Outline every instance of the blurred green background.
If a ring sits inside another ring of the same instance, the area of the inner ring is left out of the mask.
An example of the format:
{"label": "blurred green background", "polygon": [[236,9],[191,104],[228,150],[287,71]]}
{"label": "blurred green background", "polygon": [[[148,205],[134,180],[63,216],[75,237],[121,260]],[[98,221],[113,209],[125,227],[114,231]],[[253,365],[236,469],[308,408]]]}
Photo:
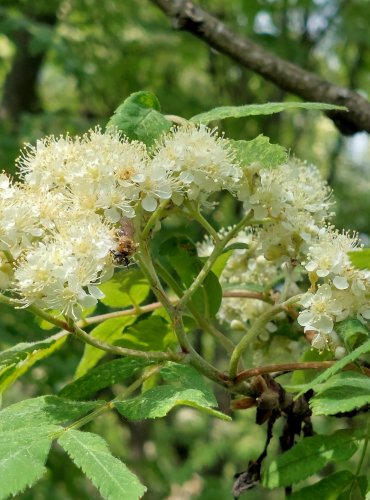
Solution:
{"label": "blurred green background", "polygon": [[[104,125],[114,110],[130,93],[144,89],[153,91],[160,99],[164,113],[188,117],[216,106],[291,100],[297,99],[213,50],[189,34],[173,31],[167,18],[148,0],[36,0],[0,0],[0,168],[14,173],[14,162],[22,145],[49,134],[80,133],[97,124]],[[175,412],[166,420],[131,425],[113,414],[99,418],[90,428],[107,438],[114,454],[124,459],[150,489],[145,498],[154,500],[229,499],[234,473],[245,469],[249,460],[257,457],[263,448],[264,430],[253,423],[253,412],[240,412],[234,423],[217,422],[187,408]],[[370,38],[368,32],[370,5],[366,0],[198,0],[199,4],[226,22],[237,32],[248,36],[275,53],[336,83],[368,95],[370,88]],[[336,226],[360,231],[365,242],[370,231],[370,158],[370,142],[367,134],[342,137],[328,118],[317,112],[292,111],[271,116],[221,122],[220,127],[229,137],[251,139],[261,133],[288,148],[291,153],[317,165],[333,187],[337,204]],[[5,406],[24,398],[57,391],[70,380],[82,351],[81,344],[71,342],[48,361],[39,364],[11,388],[3,397]],[[96,499],[100,495],[56,446],[48,461],[49,473],[38,485],[16,498],[38,500]],[[39,339],[42,334],[30,315],[23,311],[12,312],[0,306],[0,342],[2,349],[21,341]],[[235,204],[229,196],[223,196],[214,214],[214,223],[220,227],[235,222]],[[283,498],[282,491],[273,493],[257,489],[243,495],[245,499]],[[219,393],[220,406],[227,411],[227,395]],[[318,421],[319,428],[325,432],[325,423]]]}

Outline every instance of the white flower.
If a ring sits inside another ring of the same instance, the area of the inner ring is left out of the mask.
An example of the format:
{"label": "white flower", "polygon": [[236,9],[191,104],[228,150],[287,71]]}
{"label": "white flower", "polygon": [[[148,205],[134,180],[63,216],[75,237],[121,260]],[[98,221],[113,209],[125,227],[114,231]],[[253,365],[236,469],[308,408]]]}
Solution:
{"label": "white flower", "polygon": [[[164,168],[173,178],[177,178],[179,188],[183,194],[191,200],[198,199],[201,193],[209,194],[224,189],[235,191],[237,183],[242,178],[242,171],[236,162],[228,141],[224,139],[203,125],[196,126],[190,125],[178,128],[163,137],[157,145],[157,149],[153,158],[153,165],[157,168],[158,166]],[[175,203],[181,203],[181,196],[175,193]]]}
{"label": "white flower", "polygon": [[[288,163],[274,168],[263,168],[258,170],[252,178],[255,182],[251,188],[251,195],[249,199],[246,203],[246,208],[253,208],[256,218],[263,218],[267,216],[274,218],[278,217],[288,219],[297,213],[302,212],[307,212],[311,214],[317,222],[322,223],[329,215],[328,211],[332,203],[330,200],[330,191],[326,184],[315,167],[302,164],[296,160],[291,159]],[[294,208],[293,212],[289,214],[290,208]]]}
{"label": "white flower", "polygon": [[306,310],[301,311],[297,320],[300,325],[305,327],[305,330],[315,330],[327,334],[331,333],[333,331],[334,323],[336,316],[340,314],[343,309],[333,296],[332,289],[328,284],[321,285],[315,294],[310,293],[306,293],[300,302]]}
{"label": "white flower", "polygon": [[332,277],[334,286],[339,289],[345,289],[349,287],[348,280],[346,274],[353,267],[348,256],[348,252],[359,246],[358,235],[351,236],[347,233],[341,233],[334,231],[327,227],[323,227],[319,232],[317,241],[309,247],[306,266],[305,267],[308,272],[315,272],[319,278]]}

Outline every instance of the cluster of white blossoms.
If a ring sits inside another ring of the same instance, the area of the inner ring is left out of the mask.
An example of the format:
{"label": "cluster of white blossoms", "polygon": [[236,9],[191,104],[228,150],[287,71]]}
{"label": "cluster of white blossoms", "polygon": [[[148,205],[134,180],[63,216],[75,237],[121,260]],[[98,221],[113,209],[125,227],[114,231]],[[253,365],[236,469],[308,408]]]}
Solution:
{"label": "cluster of white blossoms", "polygon": [[[237,234],[239,235],[229,243],[241,243],[247,246],[246,248],[235,249],[227,261],[220,277],[220,282],[224,290],[242,291],[247,292],[263,291],[268,285],[279,279],[279,270],[275,263],[267,261],[261,252],[261,246],[258,240],[258,232],[249,228]],[[258,317],[270,307],[269,304],[258,299],[238,297],[224,297],[220,308],[217,314],[218,319],[222,322],[228,324],[237,329],[239,325],[246,325],[251,321]],[[213,243],[208,236],[205,241],[198,245],[198,253],[202,258],[210,255],[214,247]],[[221,237],[225,234],[225,229],[219,233]],[[274,329],[272,322],[267,328]]]}
{"label": "cluster of white blossoms", "polygon": [[174,130],[165,136],[150,156],[144,143],[137,141],[128,141],[115,129],[108,129],[105,133],[98,127],[81,137],[51,137],[38,141],[36,147],[29,146],[18,160],[18,165],[25,183],[46,191],[58,191],[72,198],[78,198],[80,206],[95,211],[103,211],[105,217],[115,224],[122,216],[134,217],[136,208],[139,203],[148,212],[154,211],[160,201],[172,199],[174,203],[180,204],[184,198],[199,199],[201,192],[208,197],[212,192],[222,189],[234,190],[242,174],[241,168],[237,166],[228,141],[203,126],[189,126]]}
{"label": "cluster of white blossoms", "polygon": [[[332,215],[331,209],[332,205],[329,188],[315,168],[291,159],[286,164],[270,169],[251,166],[248,170],[249,182],[247,191],[242,184],[239,190],[243,190],[243,201],[246,209],[253,209],[254,217],[262,223],[253,230],[241,232],[234,241],[248,244],[248,249],[235,250],[227,262],[220,279],[224,289],[242,290],[255,289],[259,286],[266,291],[269,286],[279,292],[276,282],[285,280],[284,274],[287,264],[291,269],[302,263],[295,271],[304,270],[312,287],[300,299],[301,310],[297,322],[310,334],[312,346],[321,350],[327,348],[343,352],[342,342],[334,329],[337,323],[351,317],[356,317],[363,322],[370,319],[370,271],[357,269],[352,265],[348,253],[361,248],[357,235],[337,231],[328,221]],[[218,318],[232,327],[247,327],[269,307],[264,301],[255,299],[251,294],[250,298],[237,297],[225,298],[218,313]],[[292,272],[288,278],[289,289],[283,290],[287,297],[303,292],[302,287],[304,280],[301,272]],[[199,248],[200,255],[209,255],[212,249],[211,241],[207,240]],[[266,325],[266,331],[261,333],[259,340],[276,330],[276,326],[271,322]]]}
{"label": "cluster of white blossoms", "polygon": [[98,127],[79,137],[48,137],[26,147],[16,162],[22,183],[13,182],[3,173],[0,178],[0,288],[11,293],[24,306],[34,305],[40,308],[56,310],[74,319],[79,319],[84,308],[93,306],[101,296],[98,285],[113,274],[115,249],[117,245],[117,229],[122,218],[134,218],[141,206],[146,212],[153,212],[162,200],[172,200],[176,205],[187,199],[206,202],[209,195],[218,190],[225,189],[235,192],[236,186],[243,174],[236,162],[228,141],[203,126],[190,125],[180,128],[175,128],[149,151],[143,142],[126,140],[115,128],[104,132]]}
{"label": "cluster of white blossoms", "polygon": [[356,317],[363,322],[370,319],[370,271],[355,268],[349,259],[348,252],[356,250],[361,246],[357,236],[339,232],[329,226],[321,229],[317,239],[309,248],[304,265],[309,277],[312,290],[306,293],[300,301],[304,309],[299,314],[298,323],[304,327],[306,331],[312,331],[317,332],[313,338],[312,345],[320,349],[337,342],[337,336],[335,330],[335,324],[350,317]]}
{"label": "cluster of white blossoms", "polygon": [[[316,168],[292,159],[275,168],[265,168],[255,163],[242,168],[236,159],[234,144],[206,127],[189,125],[172,129],[148,149],[141,141],[130,141],[113,128],[104,132],[98,127],[79,137],[49,137],[25,148],[17,162],[21,183],[12,181],[4,174],[0,175],[0,288],[18,299],[20,305],[56,310],[74,319],[79,318],[84,308],[93,306],[101,296],[99,284],[112,275],[120,220],[155,211],[163,200],[180,206],[186,200],[195,201],[201,206],[207,205],[208,197],[219,190],[227,190],[239,199],[254,216],[254,229],[242,232],[235,240],[247,244],[248,248],[235,251],[228,261],[221,277],[223,286],[247,291],[250,283],[255,287],[266,288],[283,277],[287,265],[303,262],[311,283],[311,290],[303,296],[298,321],[306,330],[317,332],[312,345],[321,348],[336,337],[335,323],[356,314],[363,321],[370,319],[370,308],[367,303],[370,287],[370,272],[355,269],[350,262],[347,253],[358,246],[357,238],[337,232],[328,224],[331,214],[330,190]],[[218,314],[221,321],[248,324],[268,307],[262,300],[226,297]],[[298,293],[297,272],[284,291],[287,296]],[[203,255],[209,254],[212,246],[209,241],[199,248]],[[275,328],[272,322],[266,326],[271,332]]]}
{"label": "cluster of white blossoms", "polygon": [[316,238],[323,225],[332,215],[330,209],[333,203],[330,199],[330,190],[315,167],[302,163],[295,159],[291,159],[286,163],[275,168],[263,168],[254,172],[252,185],[249,190],[251,195],[244,201],[246,209],[253,209],[255,218],[260,219],[266,219],[259,237],[264,254],[269,260],[284,259],[288,257],[299,258],[306,253],[310,242]]}
{"label": "cluster of white blossoms", "polygon": [[43,192],[28,184],[12,184],[4,173],[0,177],[0,249],[1,253],[0,272],[0,289],[11,291],[19,300],[19,305],[28,306],[32,304],[43,309],[54,309],[75,319],[80,317],[83,308],[93,306],[102,295],[97,286],[101,281],[112,275],[113,267],[111,252],[115,242],[114,233],[111,226],[94,212],[84,209],[59,192],[47,191]]}
{"label": "cluster of white blossoms", "polygon": [[206,127],[201,125],[197,127],[187,126],[178,129],[163,137],[157,148],[153,163],[157,168],[164,167],[170,176],[176,180],[177,188],[173,193],[172,198],[175,204],[181,204],[185,197],[191,200],[206,200],[210,194],[223,189],[235,192],[243,174],[242,170],[235,160],[229,141],[217,135],[216,131],[211,131]]}

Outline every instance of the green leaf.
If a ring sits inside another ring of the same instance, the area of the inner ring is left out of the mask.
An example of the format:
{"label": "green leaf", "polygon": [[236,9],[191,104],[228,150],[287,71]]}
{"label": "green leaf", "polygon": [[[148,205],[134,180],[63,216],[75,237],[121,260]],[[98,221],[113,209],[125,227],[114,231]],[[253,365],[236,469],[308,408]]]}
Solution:
{"label": "green leaf", "polygon": [[[124,317],[112,318],[101,323],[90,332],[90,335],[94,338],[111,344],[116,340],[122,336],[122,333],[126,327],[130,325],[136,320],[136,316],[122,316]],[[106,352],[90,345],[86,344],[84,348],[84,352],[82,357],[76,370],[75,377],[78,378],[84,375],[100,361],[106,354]]]}
{"label": "green leaf", "polygon": [[350,353],[338,361],[332,366],[327,369],[322,373],[307,384],[300,388],[300,392],[296,396],[296,398],[308,391],[308,390],[313,389],[318,385],[324,382],[334,375],[340,371],[348,364],[354,361],[364,354],[368,353],[370,350],[370,339],[363,344],[358,347]]}
{"label": "green leaf", "polygon": [[59,396],[71,399],[84,399],[88,397],[92,394],[115,383],[121,383],[132,378],[140,370],[149,364],[149,361],[129,358],[121,358],[110,361],[92,369],[82,376],[70,384],[66,386],[60,391]]}
{"label": "green leaf", "polygon": [[252,140],[248,141],[241,140],[237,141],[229,140],[235,153],[237,159],[242,167],[248,167],[253,164],[258,164],[264,167],[268,168],[283,164],[287,161],[288,155],[287,150],[282,146],[275,144],[270,144],[268,137],[261,135]]}
{"label": "green leaf", "polygon": [[352,318],[344,320],[336,325],[336,330],[339,335],[349,350],[352,350],[365,342],[369,337],[370,332],[359,320]]}
{"label": "green leaf", "polygon": [[131,420],[136,420],[149,419],[163,417],[174,408],[179,405],[189,406],[200,410],[210,414],[223,420],[232,420],[229,416],[211,408],[207,399],[201,391],[194,389],[187,389],[179,390],[168,385],[162,385],[148,390],[139,396],[128,401],[113,403],[118,411],[125,417]]}
{"label": "green leaf", "polygon": [[350,411],[370,403],[370,378],[356,372],[348,371],[337,374],[329,379],[326,383],[315,387],[316,394],[310,401],[310,407],[315,415],[332,415],[338,413]]}
{"label": "green leaf", "polygon": [[210,406],[216,406],[217,402],[216,398],[201,374],[196,369],[191,366],[184,365],[173,362],[167,362],[160,371],[161,378],[173,386],[180,389],[196,389],[203,393]]}
{"label": "green leaf", "polygon": [[98,489],[103,498],[110,500],[136,500],[142,497],[146,489],[139,481],[137,477],[119,460],[111,455],[106,442],[98,435],[86,432],[82,432],[77,430],[69,430],[60,437],[58,442],[68,454],[73,461],[84,473]]}
{"label": "green leaf", "polygon": [[147,146],[151,146],[162,134],[167,132],[171,129],[171,124],[160,112],[160,105],[156,96],[150,92],[145,91],[141,91],[132,94],[115,110],[114,114],[109,121],[107,127],[117,127],[126,136],[132,140],[138,140],[144,142]]}
{"label": "green leaf", "polygon": [[67,332],[66,334],[57,339],[51,338],[32,343],[20,343],[0,353],[0,394],[12,384],[21,376],[31,368],[36,362],[49,356],[63,345],[68,335]]}
{"label": "green leaf", "polygon": [[52,434],[60,429],[56,426],[49,426],[37,427],[27,426],[27,427],[15,430],[4,432],[0,432],[0,477],[2,478],[0,482],[0,499],[5,499],[12,495],[22,492],[25,488],[32,486],[46,471],[45,464],[50,448],[53,439]]}
{"label": "green leaf", "polygon": [[138,349],[144,351],[164,351],[170,346],[176,344],[177,340],[172,327],[165,319],[159,316],[150,316],[150,317],[136,322],[135,324],[127,328],[119,338],[113,342],[116,345],[127,348]]}
{"label": "green leaf", "polygon": [[294,492],[289,498],[289,500],[311,500],[315,498],[322,500],[337,500],[339,496],[345,489],[351,485],[355,478],[353,474],[346,470],[336,472],[312,485],[306,487]]}
{"label": "green leaf", "polygon": [[[183,290],[190,286],[203,267],[203,263],[197,256],[197,249],[193,242],[185,236],[173,236],[167,239],[160,247],[159,252],[162,260],[166,262],[165,268],[169,269],[173,269],[180,280]],[[222,289],[216,275],[211,271],[207,276],[202,285],[192,296],[191,301],[194,308],[195,308],[206,317],[214,317],[220,307],[222,299]]]}
{"label": "green leaf", "polygon": [[214,395],[205,382],[202,376],[192,367],[171,362],[169,362],[160,370],[160,375],[168,384],[152,388],[139,396],[128,401],[116,402],[115,406],[122,415],[131,420],[139,420],[149,418],[156,418],[164,416],[175,407],[179,405],[185,405],[193,407],[224,420],[230,420],[230,417],[212,408],[218,404]]}
{"label": "green leaf", "polygon": [[52,424],[62,424],[78,418],[93,410],[103,404],[99,401],[83,402],[72,401],[52,395],[47,395],[18,402],[0,411],[0,431],[8,431],[30,426],[40,426]]}
{"label": "green leaf", "polygon": [[333,461],[338,462],[347,460],[355,453],[358,448],[357,441],[364,436],[366,430],[355,430],[346,429],[340,430],[331,435],[317,435],[303,439],[291,449],[280,455],[267,466],[262,474],[262,485],[271,489],[288,486],[304,479],[319,471],[328,463]]}
{"label": "green leaf", "polygon": [[348,253],[350,260],[354,266],[360,269],[370,269],[370,248],[366,248],[356,251],[352,251],[348,252]]}
{"label": "green leaf", "polygon": [[194,116],[189,120],[195,123],[201,123],[206,124],[212,121],[225,119],[226,118],[239,118],[258,115],[268,115],[292,109],[303,108],[301,109],[318,110],[340,110],[347,111],[345,107],[323,103],[313,102],[283,102],[279,103],[254,104],[239,106],[228,106],[218,107],[206,112]]}
{"label": "green leaf", "polygon": [[117,273],[108,281],[99,286],[105,297],[101,299],[101,302],[110,307],[120,309],[131,306],[138,306],[148,297],[150,290],[150,286],[147,280],[139,269],[128,269]]}
{"label": "green leaf", "polygon": [[217,277],[219,279],[226,265],[228,260],[231,256],[233,254],[233,250],[228,250],[230,251],[224,252],[216,259],[216,260],[212,267],[212,271]]}

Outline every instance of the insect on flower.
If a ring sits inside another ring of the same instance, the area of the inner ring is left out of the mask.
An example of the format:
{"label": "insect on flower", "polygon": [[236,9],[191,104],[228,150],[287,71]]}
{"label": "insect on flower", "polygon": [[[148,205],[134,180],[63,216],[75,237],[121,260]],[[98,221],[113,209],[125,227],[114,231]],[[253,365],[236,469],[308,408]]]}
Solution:
{"label": "insect on flower", "polygon": [[134,242],[133,235],[134,237],[134,229],[133,224],[131,220],[127,218],[122,218],[120,222],[120,228],[116,232],[116,239],[117,243],[115,248],[111,250],[113,257],[114,263],[117,265],[122,265],[127,267],[129,265],[131,256],[134,254],[138,247],[138,244]]}

